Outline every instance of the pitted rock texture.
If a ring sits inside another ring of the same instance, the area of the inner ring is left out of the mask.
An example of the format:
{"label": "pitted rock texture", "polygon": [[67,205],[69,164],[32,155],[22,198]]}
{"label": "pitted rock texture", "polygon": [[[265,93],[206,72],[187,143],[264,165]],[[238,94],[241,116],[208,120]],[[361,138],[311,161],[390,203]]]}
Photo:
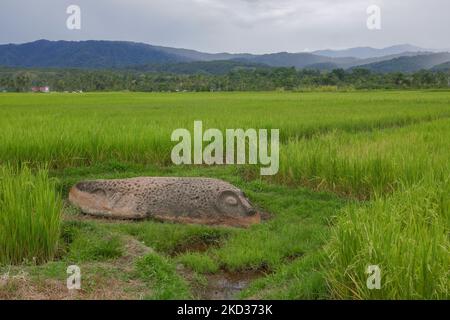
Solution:
{"label": "pitted rock texture", "polygon": [[241,190],[222,180],[207,178],[150,177],[142,177],[138,178],[113,180],[97,180],[80,182],[71,189],[69,196],[70,202],[81,209],[84,213],[99,216],[121,219],[143,219],[148,217],[160,220],[188,223],[245,227],[261,222],[260,216]]}

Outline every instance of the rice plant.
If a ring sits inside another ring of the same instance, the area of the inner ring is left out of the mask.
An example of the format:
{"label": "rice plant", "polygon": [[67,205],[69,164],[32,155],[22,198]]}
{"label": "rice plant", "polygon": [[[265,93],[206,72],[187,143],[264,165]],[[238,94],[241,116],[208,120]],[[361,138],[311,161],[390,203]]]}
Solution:
{"label": "rice plant", "polygon": [[3,165],[0,169],[0,264],[40,263],[53,258],[57,249],[60,229],[60,218],[62,206],[62,200],[55,188],[55,183],[48,176],[46,168],[41,168],[33,174],[29,168],[25,167],[19,168]]}
{"label": "rice plant", "polygon": [[429,175],[440,181],[450,172],[450,140],[448,136],[450,132],[450,120],[446,119],[433,121],[394,129],[380,130],[372,132],[352,133],[335,132],[318,136],[313,139],[305,139],[295,140],[281,146],[280,153],[280,173],[273,179],[280,183],[309,186],[315,189],[331,191],[344,195],[348,195],[361,199],[369,199],[376,195],[386,195],[392,193],[402,185],[412,185],[419,182]]}
{"label": "rice plant", "polygon": [[[339,214],[337,224],[333,230],[333,236],[328,248],[331,263],[328,272],[329,287],[333,298],[344,299],[450,299],[450,241],[448,236],[450,229],[450,181],[440,182],[430,180],[408,188],[404,188],[389,198],[379,198],[364,206],[350,206]],[[374,289],[367,286],[367,269],[368,265],[378,265],[381,271],[381,289]]]}

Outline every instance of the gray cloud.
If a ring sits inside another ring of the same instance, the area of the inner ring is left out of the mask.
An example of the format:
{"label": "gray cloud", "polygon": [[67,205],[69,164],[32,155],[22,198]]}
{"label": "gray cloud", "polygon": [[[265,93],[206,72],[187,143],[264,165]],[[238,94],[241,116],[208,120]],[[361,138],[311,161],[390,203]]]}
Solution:
{"label": "gray cloud", "polygon": [[[13,0],[2,0],[0,10],[0,43],[20,43],[43,38],[54,40],[62,39],[69,40],[101,39],[110,40],[128,40],[170,46],[191,48],[211,52],[253,52],[257,53],[281,51],[299,51],[329,48],[341,48],[353,46],[371,46],[380,47],[402,43],[408,43],[431,48],[449,48],[450,44],[448,40],[450,1],[446,0],[388,0],[192,0],[41,0],[37,1]],[[373,3],[379,5],[382,10],[382,30],[372,32],[366,28],[366,8]],[[82,29],[75,31],[68,30],[64,24],[67,18],[66,9],[71,4],[80,5],[82,12]]]}

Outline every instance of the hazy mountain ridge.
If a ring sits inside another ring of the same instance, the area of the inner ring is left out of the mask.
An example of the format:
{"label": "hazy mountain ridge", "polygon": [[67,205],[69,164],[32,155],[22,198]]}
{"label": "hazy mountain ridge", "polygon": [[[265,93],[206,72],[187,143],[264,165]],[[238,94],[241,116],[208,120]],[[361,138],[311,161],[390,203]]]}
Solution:
{"label": "hazy mountain ridge", "polygon": [[363,65],[357,67],[370,70],[374,72],[388,73],[389,72],[415,72],[424,69],[433,69],[434,67],[450,61],[450,53],[432,53],[434,54],[429,54],[413,56],[405,56],[399,57],[389,60]]}
{"label": "hazy mountain ridge", "polygon": [[436,65],[430,70],[437,71],[450,71],[450,61],[437,65]]}
{"label": "hazy mountain ridge", "polygon": [[353,57],[361,59],[378,58],[386,56],[395,55],[401,54],[407,52],[430,52],[431,50],[418,47],[407,44],[402,44],[379,49],[375,48],[367,47],[358,47],[340,50],[318,50],[311,53],[315,54],[334,58],[345,57]]}
{"label": "hazy mountain ridge", "polygon": [[243,53],[236,54],[228,53],[206,53],[195,50],[157,46],[141,43],[122,41],[57,41],[40,40],[29,43],[0,45],[0,66],[12,67],[71,68],[141,68],[145,71],[185,73],[202,73],[221,74],[238,68],[287,67],[327,70],[339,68],[347,69],[357,67],[362,67],[377,72],[389,72],[393,71],[412,72],[422,68],[430,69],[439,64],[449,61],[446,53],[432,53],[421,48],[409,45],[401,45],[380,49],[365,47],[353,48],[342,50],[326,50],[311,52],[294,53],[282,52],[262,55]]}
{"label": "hazy mountain ridge", "polygon": [[280,53],[269,54],[259,55],[254,55],[250,57],[243,58],[239,58],[240,61],[250,61],[256,63],[261,63],[276,67],[295,67],[301,69],[315,64],[332,63],[338,65],[355,63],[359,60],[351,57],[339,58],[331,58],[317,55],[309,53],[292,53],[282,52]]}

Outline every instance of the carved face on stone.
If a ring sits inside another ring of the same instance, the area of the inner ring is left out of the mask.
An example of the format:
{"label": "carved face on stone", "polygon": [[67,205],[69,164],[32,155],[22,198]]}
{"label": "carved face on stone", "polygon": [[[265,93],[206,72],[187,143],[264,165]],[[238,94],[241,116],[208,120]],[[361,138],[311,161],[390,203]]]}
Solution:
{"label": "carved face on stone", "polygon": [[206,178],[182,178],[144,177],[139,178],[116,180],[100,180],[81,182],[73,187],[69,195],[69,200],[84,212],[89,214],[120,219],[139,219],[150,217],[160,220],[187,223],[237,226],[246,227],[260,222],[260,216],[241,190],[226,182],[221,180]]}
{"label": "carved face on stone", "polygon": [[244,192],[228,190],[220,193],[217,200],[216,205],[219,212],[226,215],[247,216],[251,216],[256,214],[256,211],[245,196]]}

